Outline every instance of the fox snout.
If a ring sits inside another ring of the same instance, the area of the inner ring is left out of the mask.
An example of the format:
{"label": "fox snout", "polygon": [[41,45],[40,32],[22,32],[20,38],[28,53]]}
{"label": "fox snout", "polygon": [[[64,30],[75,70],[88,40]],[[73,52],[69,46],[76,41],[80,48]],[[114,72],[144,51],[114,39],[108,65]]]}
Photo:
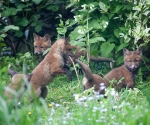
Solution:
{"label": "fox snout", "polygon": [[35,55],[39,55],[43,53],[39,51],[35,51],[34,53]]}

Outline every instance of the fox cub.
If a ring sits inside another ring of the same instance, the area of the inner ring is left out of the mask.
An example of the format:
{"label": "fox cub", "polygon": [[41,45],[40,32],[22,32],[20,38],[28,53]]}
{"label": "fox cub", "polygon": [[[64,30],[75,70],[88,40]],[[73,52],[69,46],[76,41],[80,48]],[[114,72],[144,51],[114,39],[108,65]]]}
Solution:
{"label": "fox cub", "polygon": [[47,33],[44,37],[41,37],[37,35],[34,33],[33,32],[34,44],[33,42],[34,46],[34,54],[39,55],[43,53],[46,49],[51,47],[51,42],[50,37]]}
{"label": "fox cub", "polygon": [[69,56],[73,56],[72,48],[70,43],[69,42],[68,43],[69,39],[62,38],[58,40],[52,45],[52,46],[49,52],[45,57],[43,61],[32,71],[32,75],[33,74],[30,81],[33,87],[35,96],[38,97],[40,96],[44,98],[47,96],[47,91],[48,91],[46,87],[57,75],[63,74],[67,74],[67,75],[70,81],[72,79],[71,76],[70,71],[66,67],[66,63]]}
{"label": "fox cub", "polygon": [[10,99],[11,99],[13,98],[15,93],[17,94],[18,101],[22,99],[21,98],[23,94],[23,93],[25,90],[27,86],[27,85],[29,82],[32,76],[32,74],[27,75],[18,73],[18,72],[11,70],[9,66],[8,70],[8,74],[12,76],[10,84],[7,86],[4,92],[4,95]]}
{"label": "fox cub", "polygon": [[103,84],[106,86],[108,85],[105,84],[105,80],[100,76],[96,74],[93,74],[91,70],[88,65],[85,64],[81,61],[77,59],[74,61],[79,64],[83,72],[84,76],[82,82],[84,91],[85,90],[86,90],[94,86],[94,90],[97,92],[99,92],[99,94],[104,94],[101,92],[105,90],[100,89],[100,85]]}
{"label": "fox cub", "polygon": [[124,64],[121,66],[112,70],[107,74],[104,77],[108,85],[109,85],[111,80],[115,79],[118,83],[120,79],[124,79],[118,84],[114,84],[113,87],[114,87],[118,90],[119,90],[124,87],[134,88],[133,87],[135,86],[135,82],[134,81],[138,73],[138,71],[140,67],[142,60],[142,49],[141,47],[139,48],[135,51],[130,51],[125,48],[123,49],[124,59]]}
{"label": "fox cub", "polygon": [[[80,66],[83,71],[84,75],[82,82],[84,89],[88,89],[94,86],[94,90],[96,91],[100,91],[100,84],[102,83],[105,85],[103,86],[109,87],[110,85],[110,81],[114,79],[118,82],[119,82],[118,84],[114,84],[112,87],[119,91],[122,90],[120,89],[126,87],[133,88],[135,84],[134,81],[138,73],[139,68],[142,61],[142,50],[143,49],[139,48],[135,51],[130,51],[124,48],[123,50],[124,56],[124,64],[121,66],[112,70],[102,78],[102,77],[96,74],[93,74],[90,68],[85,64],[79,60],[77,59],[75,60]],[[124,79],[121,81],[119,80]]]}

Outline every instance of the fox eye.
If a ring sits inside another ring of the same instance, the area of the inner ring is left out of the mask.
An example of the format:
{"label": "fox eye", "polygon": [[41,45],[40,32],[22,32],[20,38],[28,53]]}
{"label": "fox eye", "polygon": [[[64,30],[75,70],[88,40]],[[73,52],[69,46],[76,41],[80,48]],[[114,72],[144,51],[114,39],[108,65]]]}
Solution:
{"label": "fox eye", "polygon": [[138,62],[140,60],[135,60],[135,62]]}
{"label": "fox eye", "polygon": [[128,60],[128,62],[131,62],[131,60]]}
{"label": "fox eye", "polygon": [[40,48],[44,48],[42,45]]}
{"label": "fox eye", "polygon": [[37,46],[34,46],[34,48],[37,48]]}

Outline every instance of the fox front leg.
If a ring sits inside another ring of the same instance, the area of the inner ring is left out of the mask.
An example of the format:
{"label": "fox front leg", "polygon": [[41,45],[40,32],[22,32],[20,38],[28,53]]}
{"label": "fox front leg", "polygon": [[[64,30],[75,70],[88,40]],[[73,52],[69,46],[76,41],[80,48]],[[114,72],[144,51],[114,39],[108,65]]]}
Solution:
{"label": "fox front leg", "polygon": [[72,76],[71,75],[70,70],[69,70],[66,68],[65,67],[61,68],[60,67],[58,68],[53,68],[51,71],[52,75],[66,74],[67,74],[69,80],[71,81],[72,80]]}
{"label": "fox front leg", "polygon": [[66,64],[63,68],[65,72],[66,73],[69,80],[70,81],[72,81],[72,76],[68,66]]}

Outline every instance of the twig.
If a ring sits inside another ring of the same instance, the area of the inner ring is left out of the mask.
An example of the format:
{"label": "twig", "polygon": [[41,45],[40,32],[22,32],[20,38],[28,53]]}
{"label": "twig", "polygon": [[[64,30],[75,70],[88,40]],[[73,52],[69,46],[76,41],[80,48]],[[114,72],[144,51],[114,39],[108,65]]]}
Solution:
{"label": "twig", "polygon": [[69,57],[72,63],[77,77],[79,84],[80,84],[79,76],[78,75],[74,62],[70,56]]}

